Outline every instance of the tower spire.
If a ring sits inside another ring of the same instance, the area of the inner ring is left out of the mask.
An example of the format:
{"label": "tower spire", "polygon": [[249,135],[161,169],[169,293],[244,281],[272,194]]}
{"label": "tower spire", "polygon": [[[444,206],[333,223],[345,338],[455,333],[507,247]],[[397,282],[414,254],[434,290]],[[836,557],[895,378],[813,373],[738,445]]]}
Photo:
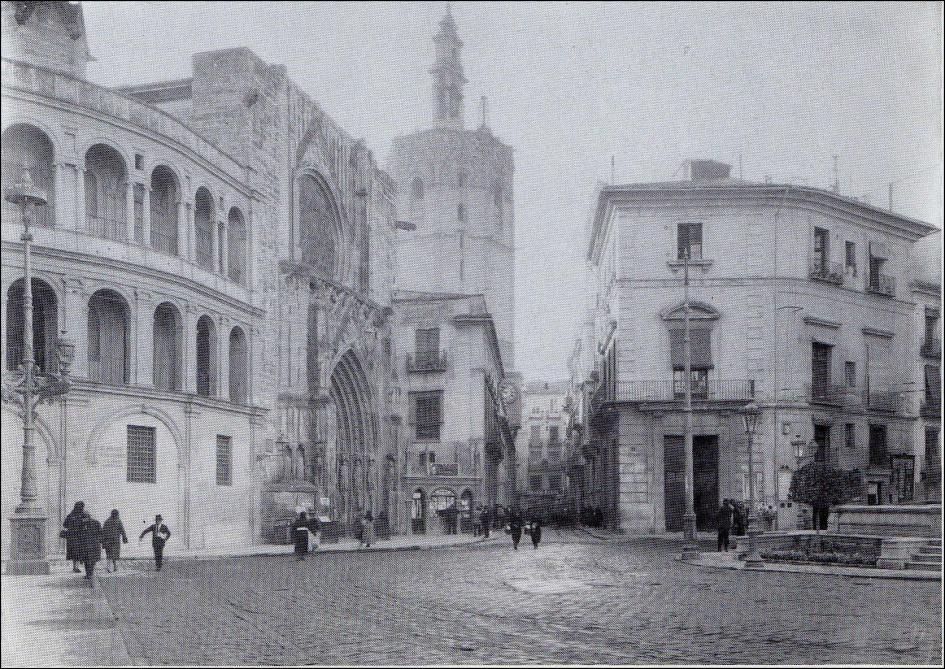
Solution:
{"label": "tower spire", "polygon": [[450,5],[448,3],[446,13],[439,23],[439,31],[434,35],[435,61],[430,71],[433,78],[433,93],[434,125],[441,127],[463,128],[464,122],[463,86],[467,81],[463,75],[460,52],[463,45],[458,36]]}

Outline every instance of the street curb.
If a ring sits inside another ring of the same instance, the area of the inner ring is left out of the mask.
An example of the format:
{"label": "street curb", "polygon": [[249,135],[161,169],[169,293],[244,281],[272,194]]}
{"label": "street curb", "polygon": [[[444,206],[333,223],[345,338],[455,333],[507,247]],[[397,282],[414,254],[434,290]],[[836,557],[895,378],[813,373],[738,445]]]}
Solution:
{"label": "street curb", "polygon": [[836,577],[915,581],[922,582],[941,582],[941,572],[923,572],[919,571],[911,572],[875,569],[876,573],[848,573],[836,571],[816,571],[792,568],[792,565],[778,565],[785,568],[772,569],[766,566],[748,568],[743,565],[733,564],[718,564],[697,560],[687,560],[677,557],[675,561],[706,569],[717,569],[735,571],[741,571],[775,573],[792,573],[816,576],[831,576]]}
{"label": "street curb", "polygon": [[146,666],[147,663],[144,659],[143,650],[140,644],[132,633],[123,617],[119,615],[101,590],[100,585],[95,588],[99,593],[99,598],[103,602],[114,622],[115,628],[119,635],[125,648],[127,654],[131,665],[138,666]]}

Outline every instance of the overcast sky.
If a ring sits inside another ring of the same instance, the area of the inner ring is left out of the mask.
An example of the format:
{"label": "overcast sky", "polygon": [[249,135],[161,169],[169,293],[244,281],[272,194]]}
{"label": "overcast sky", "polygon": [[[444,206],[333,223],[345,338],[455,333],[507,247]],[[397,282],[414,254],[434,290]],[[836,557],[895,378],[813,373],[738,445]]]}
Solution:
{"label": "overcast sky", "polygon": [[[887,183],[895,180],[894,209],[942,226],[941,4],[782,4],[452,3],[461,39],[466,78],[467,127],[479,125],[479,96],[489,96],[492,131],[516,149],[517,367],[529,378],[562,378],[582,299],[583,234],[596,182],[609,180],[612,154],[618,182],[672,179],[686,158],[709,157],[744,166],[744,178],[827,186],[833,181],[833,155],[838,155],[840,191],[886,206]],[[192,53],[231,46],[248,46],[267,61],[287,65],[290,76],[355,137],[363,137],[385,165],[392,137],[429,126],[432,37],[446,3],[84,3],[89,45],[97,61],[88,69],[94,82],[113,85],[189,76]]]}

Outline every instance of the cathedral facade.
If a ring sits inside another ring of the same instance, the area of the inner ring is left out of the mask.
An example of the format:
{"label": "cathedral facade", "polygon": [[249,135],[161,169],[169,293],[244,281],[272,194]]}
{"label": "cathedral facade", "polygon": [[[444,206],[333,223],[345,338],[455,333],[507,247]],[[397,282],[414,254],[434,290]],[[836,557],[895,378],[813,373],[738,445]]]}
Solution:
{"label": "cathedral facade", "polygon": [[[49,198],[33,222],[34,340],[39,368],[57,369],[57,341],[75,342],[71,392],[36,411],[39,496],[48,516],[47,543],[54,549],[63,517],[78,499],[99,519],[116,507],[131,526],[160,512],[175,531],[177,549],[259,541],[296,505],[309,506],[344,530],[367,510],[397,531],[399,434],[393,409],[398,383],[389,317],[395,264],[395,187],[363,142],[350,137],[287,77],[285,67],[266,63],[245,47],[195,54],[191,78],[109,89],[87,81],[84,66],[90,58],[80,6],[62,2],[3,2],[3,188],[19,181],[25,167]],[[4,203],[2,223],[2,355],[6,372],[16,370],[23,350],[23,229],[19,211]],[[2,518],[7,519],[18,502],[22,434],[18,406],[4,398]],[[3,547],[9,546],[9,524],[3,521]]]}

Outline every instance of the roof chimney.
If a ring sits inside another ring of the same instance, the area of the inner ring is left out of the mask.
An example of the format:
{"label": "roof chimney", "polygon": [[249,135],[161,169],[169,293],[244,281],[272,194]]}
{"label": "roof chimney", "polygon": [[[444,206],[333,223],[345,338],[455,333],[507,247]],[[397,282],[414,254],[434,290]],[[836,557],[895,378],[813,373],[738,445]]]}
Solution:
{"label": "roof chimney", "polygon": [[691,160],[687,162],[686,179],[693,181],[707,181],[727,179],[730,178],[731,165],[713,160]]}

